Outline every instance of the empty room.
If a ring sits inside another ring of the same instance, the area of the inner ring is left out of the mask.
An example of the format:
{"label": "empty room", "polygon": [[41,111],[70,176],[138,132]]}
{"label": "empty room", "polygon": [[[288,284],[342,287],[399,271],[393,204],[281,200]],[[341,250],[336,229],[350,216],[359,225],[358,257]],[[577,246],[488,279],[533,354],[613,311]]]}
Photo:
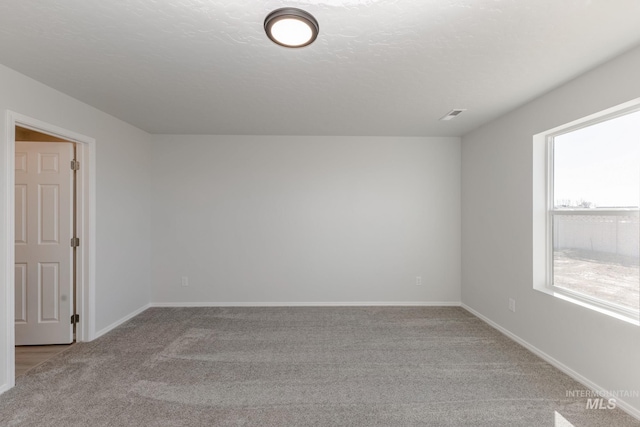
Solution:
{"label": "empty room", "polygon": [[414,426],[640,426],[640,3],[635,0],[297,0],[291,1],[153,0],[2,0],[0,14],[0,426]]}

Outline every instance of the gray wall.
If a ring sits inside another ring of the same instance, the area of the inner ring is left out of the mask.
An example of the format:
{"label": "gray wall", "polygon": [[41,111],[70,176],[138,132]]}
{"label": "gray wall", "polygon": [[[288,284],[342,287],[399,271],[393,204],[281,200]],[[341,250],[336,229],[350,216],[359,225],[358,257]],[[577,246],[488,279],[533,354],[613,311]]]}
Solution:
{"label": "gray wall", "polygon": [[[150,237],[150,136],[145,132],[5,67],[0,65],[0,113],[0,166],[6,162],[7,130],[6,109],[96,139],[96,151],[96,210],[96,297],[95,330],[99,331],[146,305],[149,301]],[[14,351],[7,348],[7,333],[13,326],[13,320],[7,324],[3,309],[0,322],[0,390],[7,386],[6,369],[8,351]],[[7,178],[13,171],[1,170],[0,175],[0,222],[6,227],[9,219],[4,216],[7,200]],[[13,286],[3,273],[0,278],[0,293],[4,306],[9,287]],[[6,264],[7,255],[2,247],[0,251],[0,271],[4,272],[13,267]]]}
{"label": "gray wall", "polygon": [[[533,135],[630,100],[640,97],[640,47],[609,62],[489,124],[463,137],[462,153],[462,296],[463,303],[589,380],[607,390],[637,390],[640,383],[640,328],[537,291],[533,290],[532,213],[532,139]],[[626,401],[640,414],[640,398],[630,398]],[[516,298],[516,313],[507,310],[509,297]]]}
{"label": "gray wall", "polygon": [[[436,302],[454,303],[460,300],[460,138],[311,137],[223,136],[153,136],[153,266],[153,303],[347,303]],[[181,276],[189,276],[189,287],[181,287]],[[423,286],[416,286],[416,276],[422,276]]]}

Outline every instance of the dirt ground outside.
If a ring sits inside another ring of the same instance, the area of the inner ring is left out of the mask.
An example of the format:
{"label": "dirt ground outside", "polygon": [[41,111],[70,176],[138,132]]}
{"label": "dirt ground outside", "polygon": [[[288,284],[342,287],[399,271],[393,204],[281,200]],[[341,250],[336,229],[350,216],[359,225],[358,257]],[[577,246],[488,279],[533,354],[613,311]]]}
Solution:
{"label": "dirt ground outside", "polygon": [[554,250],[554,285],[637,310],[640,308],[640,259],[635,257],[583,250],[571,249]]}

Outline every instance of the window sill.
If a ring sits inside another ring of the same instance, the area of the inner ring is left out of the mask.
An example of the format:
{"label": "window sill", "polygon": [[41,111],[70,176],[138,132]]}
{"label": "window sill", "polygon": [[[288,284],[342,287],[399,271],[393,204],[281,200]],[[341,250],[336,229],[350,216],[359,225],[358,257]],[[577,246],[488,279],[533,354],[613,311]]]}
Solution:
{"label": "window sill", "polygon": [[635,316],[634,316],[595,304],[584,298],[581,298],[568,292],[563,292],[557,289],[551,289],[547,287],[535,287],[534,289],[538,291],[580,306],[634,325],[636,326],[640,326],[640,318],[637,312]]}

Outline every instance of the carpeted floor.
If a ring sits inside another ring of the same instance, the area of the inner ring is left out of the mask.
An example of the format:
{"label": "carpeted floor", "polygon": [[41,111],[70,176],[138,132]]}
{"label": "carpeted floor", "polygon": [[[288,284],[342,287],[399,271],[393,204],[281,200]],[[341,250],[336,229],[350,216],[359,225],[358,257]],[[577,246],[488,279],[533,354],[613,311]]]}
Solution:
{"label": "carpeted floor", "polygon": [[0,426],[335,426],[571,426],[640,426],[639,422],[618,409],[586,409],[586,398],[569,398],[567,392],[586,388],[460,308],[385,307],[325,308],[298,307],[294,308],[152,308],[94,342],[78,344],[18,379],[16,387],[0,396]]}

